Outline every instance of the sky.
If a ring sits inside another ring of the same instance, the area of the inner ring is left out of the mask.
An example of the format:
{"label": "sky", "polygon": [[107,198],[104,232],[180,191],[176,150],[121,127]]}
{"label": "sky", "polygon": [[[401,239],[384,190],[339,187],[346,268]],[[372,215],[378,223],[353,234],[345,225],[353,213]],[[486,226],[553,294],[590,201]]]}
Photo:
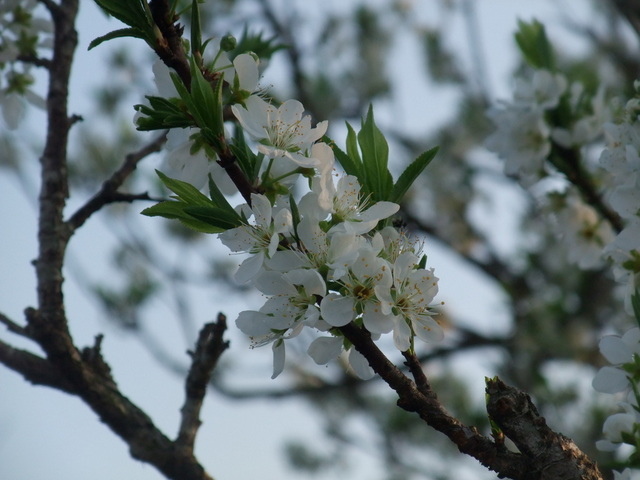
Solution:
{"label": "sky", "polygon": [[[154,468],[130,459],[124,443],[97,420],[97,416],[76,398],[42,387],[32,387],[14,372],[0,367],[0,478],[15,480],[55,478],[105,480],[120,479],[157,480],[163,477]],[[312,406],[300,401],[231,401],[211,392],[206,398],[196,452],[201,461],[216,479],[276,479],[301,478],[287,469],[281,449],[283,440],[322,437]],[[183,395],[183,381],[163,368],[138,341],[107,324],[74,277],[74,272],[68,269],[65,291],[72,331],[79,346],[91,345],[96,334],[105,333],[103,353],[112,367],[121,390],[148,413],[169,436],[176,434]],[[0,169],[0,311],[21,322],[23,309],[35,302],[33,269],[30,264],[36,253],[34,208],[16,178]],[[480,36],[485,54],[487,73],[497,98],[509,97],[509,76],[515,56],[512,35],[518,18],[528,20],[534,16],[546,23],[551,37],[560,32],[559,10],[575,19],[587,16],[586,1],[546,1],[478,0],[476,4]],[[386,123],[412,131],[421,131],[452,114],[454,92],[434,91],[434,86],[424,82],[416,47],[401,38],[390,61],[395,83],[393,108],[382,105],[378,118],[382,129]],[[430,245],[428,255],[440,279],[441,296],[452,310],[461,318],[490,317],[496,322],[507,322],[501,298],[437,246]],[[71,110],[82,113],[86,96],[105,73],[103,60],[108,48],[85,51],[92,38],[118,27],[106,22],[90,1],[82,2],[79,23],[80,42],[73,80]],[[101,278],[111,273],[107,252],[116,239],[109,224],[93,219],[71,242],[72,267],[91,278]],[[246,340],[231,327],[229,334],[234,348],[249,357],[256,368],[248,374],[245,382],[271,386],[285,385],[270,380],[271,356],[269,349],[248,351]],[[228,300],[229,292],[222,289],[211,293],[209,301],[195,306],[199,318],[210,320],[222,307],[230,319],[246,306]],[[364,448],[352,448],[356,467],[342,477],[333,472],[331,478],[366,479],[375,475],[380,463]],[[169,344],[172,338],[182,333],[160,313],[151,333],[161,342]],[[482,402],[483,375],[491,375],[491,361],[469,370],[476,401]],[[458,18],[449,25],[451,36],[468,53],[463,22]],[[35,113],[16,135],[30,135],[42,117]],[[417,10],[427,24],[433,15],[430,2],[411,2],[424,5]],[[23,348],[33,347],[2,330],[0,338]],[[187,252],[167,251],[167,255],[181,261],[198,261]],[[493,216],[497,229],[509,219],[506,211]],[[160,231],[148,222],[149,235]],[[278,72],[272,73],[272,83],[278,79]]]}

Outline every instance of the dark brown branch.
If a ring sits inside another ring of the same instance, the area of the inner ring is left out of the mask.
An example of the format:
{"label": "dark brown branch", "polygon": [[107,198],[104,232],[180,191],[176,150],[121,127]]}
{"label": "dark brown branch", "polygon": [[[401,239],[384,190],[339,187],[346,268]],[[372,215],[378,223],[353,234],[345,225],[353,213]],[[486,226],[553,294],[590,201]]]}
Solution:
{"label": "dark brown branch", "polygon": [[501,477],[507,477],[519,480],[603,480],[596,465],[568,439],[548,428],[544,419],[540,417],[527,395],[498,381],[488,382],[488,411],[491,417],[517,445],[522,453],[509,452],[501,442],[494,442],[481,434],[473,427],[467,427],[447,412],[438,400],[421,368],[418,360],[413,353],[404,352],[408,367],[417,382],[412,381],[385,357],[372,340],[368,332],[352,323],[340,328],[343,334],[368,361],[370,365],[398,394],[398,405],[405,410],[417,413],[427,424],[447,436],[462,452],[475,458],[487,468],[496,472]]}
{"label": "dark brown branch", "polygon": [[72,394],[76,393],[75,387],[47,360],[27,351],[15,348],[4,342],[0,341],[0,363],[21,375],[32,384],[46,386],[68,393]]}
{"label": "dark brown branch", "polygon": [[[488,438],[482,435],[473,427],[466,426],[449,414],[439,402],[424,376],[419,376],[420,387],[403,374],[400,370],[387,359],[372,340],[368,332],[351,323],[340,329],[345,336],[368,361],[373,370],[398,394],[398,405],[405,410],[416,413],[429,425],[447,436],[458,448],[461,452],[469,455],[479,460],[481,464],[503,476],[519,479],[524,477],[526,471],[523,459],[518,455],[501,449]],[[410,365],[411,370],[415,371],[415,359]]]}
{"label": "dark brown branch", "polygon": [[2,313],[0,313],[0,324],[4,324],[10,332],[14,333],[27,338],[31,338],[26,328],[18,324],[13,321],[8,317]]}
{"label": "dark brown branch", "polygon": [[212,373],[221,355],[228,348],[229,343],[223,340],[223,335],[226,329],[226,316],[220,313],[216,322],[206,324],[200,332],[195,351],[190,353],[192,357],[192,364],[186,379],[186,396],[184,404],[181,410],[182,418],[176,443],[186,450],[193,452],[196,434],[201,424],[199,416],[202,405]]}
{"label": "dark brown branch", "polygon": [[551,430],[547,425],[545,419],[540,416],[535,406],[527,394],[505,384],[497,378],[487,381],[487,410],[491,418],[500,428],[507,437],[513,441],[523,455],[531,459],[527,478],[536,479],[559,479],[602,480],[602,476],[599,471],[597,465],[592,461],[568,438]]}
{"label": "dark brown branch", "polygon": [[183,27],[175,23],[177,19],[171,9],[167,0],[151,0],[149,6],[154,20],[162,36],[155,48],[156,53],[168,67],[176,71],[186,88],[190,91],[191,81],[191,75],[189,63],[183,46],[182,39]]}
{"label": "dark brown branch", "polygon": [[19,55],[16,60],[26,63],[39,67],[49,69],[51,66],[51,61],[48,59],[39,57],[35,55]]}
{"label": "dark brown branch", "polygon": [[116,202],[131,202],[137,200],[152,200],[146,193],[136,195],[120,193],[117,190],[132,173],[140,162],[149,155],[160,150],[166,141],[166,133],[164,133],[137,151],[128,154],[119,169],[108,179],[103,183],[101,189],[84,205],[77,210],[66,222],[71,233],[84,224],[90,216],[99,210],[105,205]]}

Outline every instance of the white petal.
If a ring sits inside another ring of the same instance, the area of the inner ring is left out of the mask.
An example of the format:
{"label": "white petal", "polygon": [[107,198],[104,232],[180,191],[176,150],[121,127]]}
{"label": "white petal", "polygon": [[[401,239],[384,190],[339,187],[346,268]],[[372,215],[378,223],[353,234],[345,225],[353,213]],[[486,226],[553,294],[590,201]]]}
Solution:
{"label": "white petal", "polygon": [[284,276],[287,280],[295,285],[299,285],[303,286],[306,293],[310,295],[317,295],[324,296],[326,293],[326,286],[323,278],[316,270],[302,269],[298,269],[285,273]]}
{"label": "white petal", "polygon": [[376,333],[387,333],[391,331],[393,327],[393,317],[384,313],[379,302],[368,301],[365,307],[363,317],[364,326],[369,332]]}
{"label": "white petal", "polygon": [[623,341],[621,337],[617,336],[604,336],[599,343],[599,348],[603,356],[612,364],[622,364],[632,360],[632,353],[628,346]]}
{"label": "white petal", "polygon": [[395,317],[393,333],[393,337],[395,346],[399,350],[403,352],[409,349],[411,345],[411,331],[409,326],[403,317]]}
{"label": "white petal", "polygon": [[270,327],[264,323],[265,315],[260,312],[254,311],[241,311],[236,321],[236,326],[245,334],[249,336],[256,337],[263,336],[271,332]]}
{"label": "white petal", "polygon": [[322,317],[326,322],[335,327],[340,327],[346,325],[354,318],[355,312],[354,308],[355,304],[354,299],[350,297],[343,297],[335,293],[331,293],[322,299],[321,306],[320,305]]}
{"label": "white petal", "polygon": [[618,368],[605,366],[600,369],[595,376],[592,382],[593,388],[597,391],[605,393],[616,393],[624,390],[629,386],[629,382],[626,373]]}
{"label": "white petal", "polygon": [[295,288],[282,273],[270,271],[265,271],[256,278],[255,285],[261,292],[267,295],[280,295],[291,296],[296,294],[297,292]]}
{"label": "white petal", "polygon": [[311,343],[307,351],[310,357],[319,365],[324,365],[339,356],[342,350],[343,340],[339,337],[319,337]]}
{"label": "white petal", "polygon": [[433,343],[441,341],[444,337],[444,333],[442,328],[431,316],[420,315],[411,319],[414,332],[418,338],[426,342]]}
{"label": "white petal", "polygon": [[375,373],[364,356],[354,348],[352,347],[349,352],[348,359],[351,366],[355,374],[360,378],[366,380],[372,378],[375,374]]}
{"label": "white petal", "polygon": [[239,267],[234,277],[237,282],[241,284],[245,284],[255,278],[259,273],[264,263],[264,252],[259,252],[259,253],[252,255],[243,261]]}
{"label": "white petal", "polygon": [[362,213],[359,218],[364,222],[373,221],[378,221],[385,218],[389,217],[398,212],[399,208],[400,208],[398,204],[384,201],[380,201],[375,204],[363,212]]}
{"label": "white petal", "polygon": [[239,85],[240,89],[250,92],[254,92],[256,90],[259,78],[259,71],[257,62],[251,54],[240,54],[235,58],[233,62],[239,81]]}
{"label": "white petal", "polygon": [[285,349],[284,340],[281,339],[273,343],[272,349],[273,353],[273,373],[271,378],[274,379],[282,372],[284,368],[285,358]]}

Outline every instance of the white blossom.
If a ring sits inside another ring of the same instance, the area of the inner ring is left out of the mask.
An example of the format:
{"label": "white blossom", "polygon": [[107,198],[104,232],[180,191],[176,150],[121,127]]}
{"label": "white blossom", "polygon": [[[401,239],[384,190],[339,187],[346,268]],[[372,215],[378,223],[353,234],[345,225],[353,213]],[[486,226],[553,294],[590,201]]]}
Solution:
{"label": "white blossom", "polygon": [[252,206],[250,210],[254,219],[254,225],[248,224],[225,231],[218,235],[222,242],[233,252],[244,252],[252,254],[240,266],[235,277],[238,282],[245,283],[254,278],[262,268],[265,259],[273,256],[277,250],[281,239],[279,235],[289,233],[292,227],[292,221],[291,212],[286,208],[280,208],[275,212],[268,198],[263,195],[251,194]]}
{"label": "white blossom", "polygon": [[273,159],[286,158],[303,167],[314,167],[320,165],[318,160],[308,156],[313,143],[320,139],[327,130],[328,122],[324,120],[312,129],[310,116],[303,116],[304,108],[298,100],[288,100],[277,108],[256,95],[252,95],[245,102],[245,106],[233,105],[232,111],[246,132],[259,142],[258,151]]}

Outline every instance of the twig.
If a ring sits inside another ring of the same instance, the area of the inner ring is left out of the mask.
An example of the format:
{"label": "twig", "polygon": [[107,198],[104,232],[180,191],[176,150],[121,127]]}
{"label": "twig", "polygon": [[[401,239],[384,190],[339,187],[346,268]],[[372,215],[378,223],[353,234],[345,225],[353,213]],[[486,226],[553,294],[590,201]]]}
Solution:
{"label": "twig", "polygon": [[223,335],[226,329],[226,316],[220,313],[216,322],[206,324],[200,332],[195,351],[190,353],[192,357],[192,363],[185,383],[186,396],[184,404],[181,410],[182,418],[176,443],[182,448],[189,452],[193,451],[196,435],[201,423],[199,416],[202,405],[212,373],[221,355],[228,348],[229,343],[223,340]]}
{"label": "twig", "polygon": [[66,222],[71,233],[84,224],[90,216],[109,203],[118,202],[131,202],[135,200],[152,200],[147,193],[139,194],[126,194],[117,192],[117,190],[124,182],[129,175],[136,169],[139,162],[151,154],[159,151],[166,141],[166,133],[164,133],[137,151],[128,154],[119,169],[108,179],[103,183],[101,189],[84,205],[77,210]]}
{"label": "twig", "polygon": [[49,361],[30,352],[16,348],[4,342],[0,341],[0,363],[23,376],[26,380],[35,385],[47,386],[68,393],[73,394],[77,393],[75,386],[64,377]]}
{"label": "twig", "polygon": [[0,313],[0,323],[5,325],[9,331],[16,334],[30,339],[32,338],[25,327],[23,327],[13,321],[3,313]]}
{"label": "twig", "polygon": [[26,63],[28,63],[35,66],[44,68],[49,69],[51,66],[51,60],[46,58],[42,58],[35,55],[18,55],[17,60]]}

